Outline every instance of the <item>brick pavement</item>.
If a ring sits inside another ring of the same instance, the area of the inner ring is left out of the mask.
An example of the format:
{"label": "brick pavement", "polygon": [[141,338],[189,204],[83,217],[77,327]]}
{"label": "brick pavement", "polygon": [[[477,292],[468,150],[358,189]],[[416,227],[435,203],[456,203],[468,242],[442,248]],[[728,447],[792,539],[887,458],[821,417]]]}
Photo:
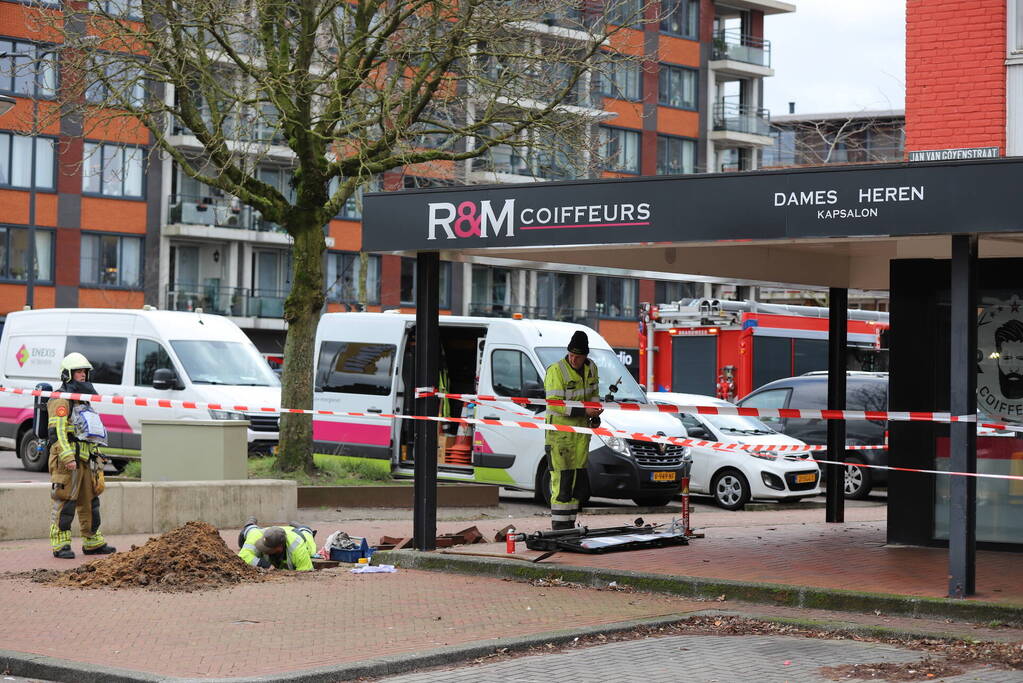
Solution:
{"label": "brick pavement", "polygon": [[[676,683],[681,680],[694,683],[731,683],[744,680],[762,683],[825,683],[834,680],[821,675],[819,667],[861,663],[906,663],[920,660],[924,653],[874,643],[796,638],[781,636],[715,636],[703,635],[653,638],[600,645],[567,652],[509,659],[498,663],[462,666],[384,678],[387,683],[545,683],[558,680],[579,683],[602,683],[613,680],[640,680],[646,683]],[[958,676],[927,679],[953,683],[976,681],[987,683],[1018,683],[1023,680],[1023,672],[976,666]]]}
{"label": "brick pavement", "polygon": [[[973,637],[1022,639],[1023,633],[921,619],[890,619],[882,616],[841,614],[772,606],[691,601],[664,595],[544,587],[480,576],[467,576],[401,569],[397,574],[353,575],[337,570],[272,583],[204,593],[170,595],[136,590],[122,591],[59,589],[14,579],[0,580],[0,623],[6,624],[0,648],[164,675],[215,677],[270,675],[322,667],[336,667],[387,656],[405,657],[441,648],[525,637],[727,606],[744,614],[840,620],[933,632],[951,632]],[[840,526],[816,522],[822,512],[782,510],[738,516],[728,512],[700,515],[708,536],[689,547],[593,556],[561,554],[558,563],[635,568],[645,571],[842,588],[905,590],[907,595],[940,595],[944,550],[883,547],[883,508],[860,508],[848,516],[868,519]],[[979,553],[979,586],[996,598],[1016,604],[1021,569],[1009,553]],[[60,561],[50,557],[45,539],[0,543],[0,572],[50,567],[65,568],[86,560]],[[305,509],[303,518],[325,533],[338,528],[376,540],[377,534],[407,535],[412,519],[314,521],[314,512]],[[527,532],[547,525],[546,517],[495,518],[472,522],[453,520],[438,524],[442,534],[476,524],[487,536],[509,523]],[[609,526],[631,521],[631,515],[589,515],[582,520],[592,526]],[[112,537],[110,541],[123,548],[143,542],[147,536]],[[480,545],[464,549],[503,552],[503,545]],[[233,546],[238,530],[223,530],[224,539]],[[93,650],[70,645],[86,641],[98,643]],[[648,521],[665,521],[671,516],[647,515]],[[88,616],[67,621],[66,614]]]}

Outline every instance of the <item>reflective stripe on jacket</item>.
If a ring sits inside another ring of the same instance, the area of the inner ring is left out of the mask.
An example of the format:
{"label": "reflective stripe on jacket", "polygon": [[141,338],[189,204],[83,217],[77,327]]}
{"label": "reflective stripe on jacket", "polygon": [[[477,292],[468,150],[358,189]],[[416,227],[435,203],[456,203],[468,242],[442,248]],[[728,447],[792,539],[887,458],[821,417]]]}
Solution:
{"label": "reflective stripe on jacket", "polygon": [[[597,367],[590,359],[586,360],[581,372],[574,370],[565,357],[548,367],[544,383],[547,400],[584,401],[599,401],[599,380]],[[560,406],[547,406],[547,423],[577,426],[585,426],[587,422],[584,408],[568,408]]]}
{"label": "reflective stripe on jacket", "polygon": [[[73,402],[67,399],[59,399],[55,398],[49,400],[47,404],[48,420],[47,426],[56,436],[56,443],[59,447],[58,457],[65,463],[71,461],[74,457],[76,449],[69,436],[74,436],[74,429],[70,423],[70,417],[73,406]],[[92,450],[92,444],[85,442],[78,442],[80,445],[78,450],[79,458],[84,461],[88,460]]]}
{"label": "reflective stripe on jacket", "polygon": [[270,556],[260,553],[255,544],[264,536],[264,529],[253,526],[246,532],[242,547],[238,554],[250,566],[267,568],[272,564],[278,568],[300,571],[309,571],[313,569],[312,560],[312,555],[316,553],[315,542],[311,533],[305,530],[296,531],[292,526],[280,526],[285,532],[285,552],[280,556]]}

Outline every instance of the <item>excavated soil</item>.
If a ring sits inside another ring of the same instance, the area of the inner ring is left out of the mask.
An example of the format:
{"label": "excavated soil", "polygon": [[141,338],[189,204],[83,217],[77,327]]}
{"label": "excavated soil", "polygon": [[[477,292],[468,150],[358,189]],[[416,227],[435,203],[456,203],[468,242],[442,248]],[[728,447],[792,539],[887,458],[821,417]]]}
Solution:
{"label": "excavated soil", "polygon": [[226,545],[215,527],[205,522],[191,521],[182,526],[150,539],[140,547],[133,545],[130,551],[113,554],[69,570],[58,572],[37,573],[33,580],[60,586],[95,588],[103,587],[116,588],[138,587],[161,591],[188,592],[211,590],[247,583],[263,581],[270,578],[266,573],[247,564]]}

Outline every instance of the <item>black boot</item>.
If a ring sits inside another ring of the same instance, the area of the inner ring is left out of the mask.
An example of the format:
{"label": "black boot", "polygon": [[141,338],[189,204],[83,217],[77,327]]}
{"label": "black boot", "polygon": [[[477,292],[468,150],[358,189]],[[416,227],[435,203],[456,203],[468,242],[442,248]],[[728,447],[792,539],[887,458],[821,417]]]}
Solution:
{"label": "black boot", "polygon": [[575,528],[575,523],[568,521],[552,521],[552,530],[566,530]]}
{"label": "black boot", "polygon": [[95,555],[99,554],[104,555],[116,553],[116,548],[107,544],[94,548],[83,548],[83,553],[86,555]]}
{"label": "black boot", "polygon": [[71,549],[70,545],[66,545],[57,550],[53,551],[53,557],[61,559],[75,559],[75,553]]}

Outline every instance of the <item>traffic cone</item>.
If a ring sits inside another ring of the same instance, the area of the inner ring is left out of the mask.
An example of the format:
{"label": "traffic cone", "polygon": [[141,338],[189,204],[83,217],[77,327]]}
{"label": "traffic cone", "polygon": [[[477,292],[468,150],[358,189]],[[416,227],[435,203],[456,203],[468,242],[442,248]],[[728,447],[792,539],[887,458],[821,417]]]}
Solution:
{"label": "traffic cone", "polygon": [[[445,450],[445,462],[449,464],[460,465],[472,465],[472,460],[471,454],[472,450],[472,436],[470,433],[469,426],[465,423],[460,423],[458,429],[453,445],[449,447]],[[462,418],[468,417],[469,410],[471,404],[467,404],[463,407]]]}

